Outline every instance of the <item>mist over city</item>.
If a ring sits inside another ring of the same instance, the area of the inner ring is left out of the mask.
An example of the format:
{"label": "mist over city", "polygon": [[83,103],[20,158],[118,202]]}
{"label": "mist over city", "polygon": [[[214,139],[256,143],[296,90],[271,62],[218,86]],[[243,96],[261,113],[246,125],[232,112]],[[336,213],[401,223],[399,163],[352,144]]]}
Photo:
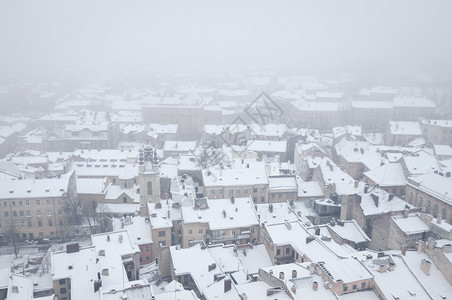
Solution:
{"label": "mist over city", "polygon": [[0,1],[0,300],[205,300],[320,299],[324,300],[449,299],[452,295],[452,15],[452,1],[255,1],[116,1],[20,1]]}

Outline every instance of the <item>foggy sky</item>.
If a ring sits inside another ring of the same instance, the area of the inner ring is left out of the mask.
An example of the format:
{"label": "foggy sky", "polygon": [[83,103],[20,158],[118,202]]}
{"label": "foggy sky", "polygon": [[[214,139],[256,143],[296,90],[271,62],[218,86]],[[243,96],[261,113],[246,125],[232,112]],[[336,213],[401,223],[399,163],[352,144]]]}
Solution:
{"label": "foggy sky", "polygon": [[156,69],[161,70],[227,71],[247,67],[262,67],[285,66],[310,71],[344,71],[415,72],[419,71],[448,73],[452,66],[452,1],[300,1],[94,1],[2,1],[0,3],[0,67],[3,74],[60,69],[90,69],[99,67]]}

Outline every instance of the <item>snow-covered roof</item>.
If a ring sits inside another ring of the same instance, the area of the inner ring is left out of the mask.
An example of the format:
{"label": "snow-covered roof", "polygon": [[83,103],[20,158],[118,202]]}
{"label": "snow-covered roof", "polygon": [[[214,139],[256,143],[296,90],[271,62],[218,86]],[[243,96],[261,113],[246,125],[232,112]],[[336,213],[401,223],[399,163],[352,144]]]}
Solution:
{"label": "snow-covered roof", "polygon": [[435,125],[441,127],[449,128],[452,127],[452,120],[434,120],[429,119],[425,120],[421,120],[421,124],[426,125]]}
{"label": "snow-covered roof", "polygon": [[133,202],[138,203],[139,203],[140,199],[140,195],[137,191],[139,187],[135,185],[128,188],[124,188],[118,185],[116,185],[110,184],[106,189],[105,199],[106,201],[118,199],[120,196],[124,194],[131,198]]}
{"label": "snow-covered roof", "polygon": [[77,178],[76,180],[77,190],[77,194],[104,194],[105,190],[106,178]]}
{"label": "snow-covered roof", "polygon": [[407,185],[411,186],[436,198],[448,204],[452,204],[452,178],[448,177],[444,177],[434,173],[424,174],[424,175],[408,177]]}
{"label": "snow-covered roof", "polygon": [[381,189],[374,188],[370,193],[361,193],[361,200],[360,205],[362,209],[365,216],[381,214],[387,213],[391,212],[402,211],[406,208],[412,209],[416,207],[391,194]]}
{"label": "snow-covered roof", "polygon": [[9,278],[9,282],[7,294],[7,300],[29,300],[33,299],[33,281],[28,277],[24,275],[12,273]]}
{"label": "snow-covered roof", "polygon": [[269,190],[272,191],[285,190],[290,189],[297,190],[297,181],[295,176],[270,176],[269,179]]}
{"label": "snow-covered roof", "polygon": [[394,107],[407,107],[409,108],[414,107],[429,108],[433,108],[437,106],[430,100],[424,97],[406,96],[395,96],[393,100]]}
{"label": "snow-covered roof", "polygon": [[392,109],[393,107],[393,103],[384,101],[352,101],[351,104],[353,108],[366,109]]}
{"label": "snow-covered roof", "polygon": [[320,102],[301,100],[297,100],[292,102],[292,105],[297,109],[301,111],[328,111],[335,112],[344,110],[346,106],[346,104],[342,102]]}
{"label": "snow-covered roof", "polygon": [[197,143],[196,141],[170,141],[166,140],[163,149],[164,151],[179,152],[187,152],[194,151],[196,147]]}
{"label": "snow-covered roof", "polygon": [[302,198],[317,197],[322,197],[325,195],[324,194],[318,182],[316,181],[309,181],[307,182],[300,179],[298,181],[298,197]]}
{"label": "snow-covered roof", "polygon": [[139,211],[140,211],[140,204],[138,203],[101,203],[97,205],[96,210],[97,213],[116,214],[133,214]]}
{"label": "snow-covered roof", "polygon": [[406,183],[406,179],[404,171],[402,165],[399,163],[389,163],[384,165],[366,172],[362,174],[367,177],[375,183],[383,187],[388,186],[404,186]]}
{"label": "snow-covered roof", "polygon": [[230,186],[241,186],[264,185],[268,184],[268,179],[265,164],[261,163],[256,163],[258,164],[254,164],[248,168],[222,169],[219,167],[215,167],[202,170],[203,182],[205,187]]}
{"label": "snow-covered roof", "polygon": [[367,242],[371,240],[370,239],[361,228],[357,223],[355,220],[350,220],[348,221],[342,221],[341,226],[338,222],[338,224],[334,226],[327,224],[328,228],[328,230],[335,232],[338,236],[346,240],[351,241],[357,243]]}
{"label": "snow-covered roof", "polygon": [[392,135],[404,135],[421,136],[423,133],[419,122],[401,121],[390,121],[389,124],[389,128]]}
{"label": "snow-covered roof", "polygon": [[202,209],[196,209],[192,206],[188,207],[184,206],[182,208],[182,216],[185,223],[208,223],[211,231],[215,230],[253,226],[259,224],[256,213],[255,213],[253,201],[249,198],[235,198],[233,204],[231,199],[219,199],[211,200],[207,199],[208,208]]}
{"label": "snow-covered roof", "polygon": [[411,214],[406,217],[402,216],[393,216],[392,219],[397,226],[407,235],[411,234],[415,234],[429,231],[430,229],[424,221],[416,214]]}
{"label": "snow-covered roof", "polygon": [[124,229],[128,230],[130,236],[132,240],[136,245],[151,244],[152,242],[151,225],[148,219],[144,217],[140,216],[135,217],[115,218],[113,220],[113,231]]}
{"label": "snow-covered roof", "polygon": [[433,173],[433,171],[441,169],[439,163],[435,156],[429,153],[422,149],[416,152],[403,156],[404,165],[408,174],[413,175],[417,175],[429,173]]}
{"label": "snow-covered roof", "polygon": [[297,215],[293,211],[288,202],[282,202],[280,203],[266,203],[256,204],[256,211],[259,217],[260,223],[266,223],[268,224],[279,223],[287,221],[294,221],[298,219]]}
{"label": "snow-covered roof", "polygon": [[436,156],[441,156],[452,157],[452,145],[433,145],[434,151]]}
{"label": "snow-covered roof", "polygon": [[329,273],[330,278],[334,281],[341,279],[344,284],[351,283],[373,278],[373,275],[357,260],[353,258],[344,259],[333,261],[327,261],[322,265]]}
{"label": "snow-covered roof", "polygon": [[256,140],[249,140],[246,147],[248,151],[262,152],[277,153],[285,153],[287,148],[287,141],[278,141]]}

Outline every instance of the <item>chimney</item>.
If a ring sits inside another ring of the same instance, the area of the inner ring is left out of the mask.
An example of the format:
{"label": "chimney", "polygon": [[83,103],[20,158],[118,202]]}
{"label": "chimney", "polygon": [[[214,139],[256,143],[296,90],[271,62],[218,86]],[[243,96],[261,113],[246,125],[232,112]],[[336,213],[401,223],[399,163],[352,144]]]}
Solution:
{"label": "chimney", "polygon": [[437,218],[437,224],[441,224],[442,220],[442,217],[438,215]]}
{"label": "chimney", "polygon": [[121,244],[123,240],[123,236],[121,233],[118,237],[119,244],[120,242]]}
{"label": "chimney", "polygon": [[379,272],[382,273],[386,272],[387,268],[387,265],[383,264],[382,263],[379,267]]}
{"label": "chimney", "polygon": [[272,214],[273,210],[273,204],[269,204],[269,210]]}
{"label": "chimney", "polygon": [[110,242],[110,235],[107,235],[107,242]]}
{"label": "chimney", "polygon": [[367,185],[369,184],[365,184],[364,189],[364,193],[368,193],[369,186]]}
{"label": "chimney", "polygon": [[318,282],[316,281],[314,281],[312,287],[314,291],[318,291]]}
{"label": "chimney", "polygon": [[226,218],[226,211],[224,209],[223,211],[222,214],[223,212],[223,217]]}
{"label": "chimney", "polygon": [[216,263],[211,263],[213,264],[208,265],[208,270],[209,272],[215,269],[216,267]]}
{"label": "chimney", "polygon": [[407,245],[406,244],[402,244],[401,249],[401,253],[404,257],[406,255]]}
{"label": "chimney", "polygon": [[167,218],[170,219],[171,219],[171,213],[169,209],[167,212]]}
{"label": "chimney", "polygon": [[284,280],[284,272],[280,272],[279,275],[279,279]]}
{"label": "chimney", "polygon": [[295,295],[296,293],[296,287],[294,284],[291,288],[291,290]]}
{"label": "chimney", "polygon": [[388,202],[389,201],[393,200],[394,196],[394,194],[389,194],[388,198]]}
{"label": "chimney", "polygon": [[297,278],[297,272],[294,268],[294,270],[292,270],[292,278]]}
{"label": "chimney", "polygon": [[403,211],[403,217],[406,218],[408,217],[409,213],[409,209],[405,208]]}
{"label": "chimney", "polygon": [[73,243],[69,244],[66,244],[66,253],[72,253],[79,252],[79,243]]}
{"label": "chimney", "polygon": [[394,272],[395,264],[396,263],[391,262],[389,265],[389,266],[388,270],[392,272],[393,270]]}
{"label": "chimney", "polygon": [[307,236],[306,239],[306,244],[307,244],[311,242],[315,239],[313,236]]}
{"label": "chimney", "polygon": [[423,259],[422,258],[421,265],[421,269],[425,274],[429,276],[430,275],[431,263],[429,260]]}
{"label": "chimney", "polygon": [[225,278],[224,281],[224,293],[229,292],[227,291],[231,290],[231,285],[232,287],[231,280],[230,278]]}
{"label": "chimney", "polygon": [[232,204],[236,203],[235,202],[235,199],[232,195],[230,199]]}
{"label": "chimney", "polygon": [[315,235],[319,236],[320,234],[320,228],[321,227],[317,226],[315,228]]}
{"label": "chimney", "polygon": [[355,180],[354,184],[354,188],[357,189],[359,185],[359,181],[357,180]]}

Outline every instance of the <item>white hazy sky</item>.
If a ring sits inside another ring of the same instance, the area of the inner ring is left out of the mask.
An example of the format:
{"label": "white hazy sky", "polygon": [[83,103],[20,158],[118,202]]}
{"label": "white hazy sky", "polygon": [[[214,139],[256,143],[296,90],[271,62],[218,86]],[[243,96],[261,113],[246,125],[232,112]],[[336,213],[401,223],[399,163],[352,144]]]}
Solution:
{"label": "white hazy sky", "polygon": [[372,1],[368,0],[350,1],[304,1],[300,0],[292,1],[212,1],[118,1],[114,0],[34,1],[12,1],[0,0],[0,68],[5,72],[37,71],[58,68],[83,68],[96,66],[157,68],[166,69],[176,67],[189,70],[230,70],[245,66],[291,65],[300,68],[326,70],[362,70],[375,69],[384,72],[410,71],[449,72],[452,64],[452,0],[438,1]]}

